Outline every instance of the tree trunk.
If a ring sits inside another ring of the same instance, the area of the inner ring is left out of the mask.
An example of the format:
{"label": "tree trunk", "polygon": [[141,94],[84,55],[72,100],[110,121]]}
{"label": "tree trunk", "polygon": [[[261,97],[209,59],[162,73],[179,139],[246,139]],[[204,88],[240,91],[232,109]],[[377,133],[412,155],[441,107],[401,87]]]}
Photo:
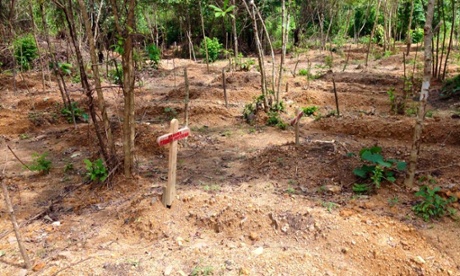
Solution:
{"label": "tree trunk", "polygon": [[[280,63],[279,72],[278,82],[276,94],[276,105],[278,108],[279,104],[279,97],[282,83],[283,69],[286,53],[286,46],[287,40],[286,38],[288,33],[287,31],[289,27],[288,25],[289,23],[288,15],[286,11],[286,5],[285,0],[282,0],[282,34],[281,32],[282,38],[282,50]],[[288,0],[289,2],[290,5],[290,0]]]}
{"label": "tree trunk", "polygon": [[91,67],[94,75],[94,80],[98,98],[97,98],[100,111],[102,114],[102,118],[107,139],[107,143],[109,152],[109,160],[106,160],[108,166],[111,168],[115,167],[116,159],[116,153],[115,146],[113,138],[112,131],[107,113],[107,108],[105,103],[104,96],[102,91],[99,70],[98,59],[95,46],[94,39],[89,18],[87,13],[87,9],[85,4],[83,0],[78,0],[79,5],[81,10],[82,18],[86,31],[87,40],[88,40],[90,56],[92,65]]}
{"label": "tree trunk", "polygon": [[447,64],[452,46],[453,39],[455,26],[456,21],[456,17],[455,0],[451,0],[452,10],[452,23],[449,41],[444,67],[443,73],[441,79],[444,80],[446,76],[447,66]]}
{"label": "tree trunk", "polygon": [[261,86],[265,110],[268,111],[268,104],[267,93],[266,78],[264,64],[265,63],[264,58],[264,53],[261,42],[260,42],[258,29],[257,24],[255,9],[253,0],[250,2],[251,4],[252,9],[250,9],[246,1],[247,0],[243,0],[243,2],[251,18],[253,26],[254,32],[254,38],[256,43],[256,47],[258,56],[258,60],[260,69],[261,77]]}
{"label": "tree trunk", "polygon": [[199,0],[200,15],[202,31],[205,48],[206,58],[207,71],[209,74],[209,56],[207,43],[206,38],[204,23],[203,13],[202,8],[201,0]]}
{"label": "tree trunk", "polygon": [[75,23],[72,8],[72,0],[68,0],[68,6],[62,5],[57,0],[53,0],[57,6],[61,8],[64,11],[66,20],[68,25],[71,40],[74,46],[80,73],[81,81],[82,86],[88,99],[88,105],[91,117],[94,125],[95,131],[96,136],[98,140],[101,153],[103,157],[106,162],[110,159],[106,148],[105,142],[101,134],[99,123],[97,119],[96,112],[94,105],[94,100],[92,91],[88,81],[87,75],[85,69],[84,61],[81,53],[77,39],[77,35],[74,27]]}
{"label": "tree trunk", "polygon": [[235,7],[232,12],[233,12],[232,23],[232,29],[234,41],[234,52],[235,60],[239,59],[238,58],[238,37],[236,23],[237,10],[235,0],[232,0],[232,3]]}
{"label": "tree trunk", "polygon": [[376,15],[372,30],[370,36],[367,50],[365,64],[366,68],[368,66],[368,62],[369,56],[371,49],[372,42],[375,31],[375,29],[377,25],[379,14],[380,7],[381,1],[382,0],[378,0],[377,8],[376,11]]}
{"label": "tree trunk", "polygon": [[409,188],[413,188],[417,161],[421,144],[421,139],[423,128],[423,121],[424,123],[426,105],[429,94],[430,83],[432,74],[432,54],[431,50],[433,33],[432,32],[432,23],[434,11],[434,0],[429,0],[427,8],[426,20],[424,28],[424,53],[425,57],[424,66],[424,74],[420,97],[418,112],[414,132],[412,147],[409,160],[407,176],[405,180],[405,186]]}
{"label": "tree trunk", "polygon": [[406,40],[407,49],[406,50],[406,56],[409,56],[410,52],[411,44],[412,37],[411,39],[412,20],[414,8],[414,1],[416,0],[411,0],[411,9],[410,13],[408,26]]}

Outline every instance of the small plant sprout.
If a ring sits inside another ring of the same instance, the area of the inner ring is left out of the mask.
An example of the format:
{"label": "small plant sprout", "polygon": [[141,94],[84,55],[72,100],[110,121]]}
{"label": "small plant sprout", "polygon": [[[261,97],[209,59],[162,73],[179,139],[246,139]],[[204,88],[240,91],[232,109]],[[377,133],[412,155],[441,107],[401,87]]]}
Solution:
{"label": "small plant sprout", "polygon": [[424,221],[428,221],[434,218],[439,218],[445,215],[449,210],[448,205],[453,202],[457,201],[457,198],[453,197],[446,199],[440,196],[438,193],[441,190],[438,186],[432,189],[427,186],[422,186],[419,191],[415,193],[415,197],[421,197],[422,199],[412,208],[416,215],[423,217]]}
{"label": "small plant sprout", "polygon": [[307,116],[312,116],[316,114],[316,112],[320,109],[316,106],[310,106],[306,107],[303,107],[302,110],[306,117]]}
{"label": "small plant sprout", "polygon": [[332,211],[333,210],[339,207],[340,206],[336,203],[332,202],[323,202],[322,205],[330,214]]}
{"label": "small plant sprout", "polygon": [[404,171],[406,168],[406,163],[404,162],[393,159],[384,159],[382,153],[382,148],[375,146],[371,148],[363,148],[359,153],[360,158],[364,163],[363,165],[353,170],[353,173],[361,179],[365,181],[364,183],[357,183],[353,185],[353,191],[359,194],[368,193],[376,189],[380,188],[382,182],[385,180],[392,183],[396,181],[395,173],[399,171]]}
{"label": "small plant sprout", "polygon": [[44,174],[48,174],[51,169],[52,164],[51,160],[47,159],[48,153],[43,153],[41,154],[35,153],[32,154],[33,159],[32,163],[26,167],[32,171],[37,171]]}
{"label": "small plant sprout", "polygon": [[103,159],[98,159],[93,162],[92,163],[89,159],[85,159],[84,162],[86,166],[87,173],[87,177],[92,181],[100,182],[104,182],[108,177],[108,172],[102,160]]}

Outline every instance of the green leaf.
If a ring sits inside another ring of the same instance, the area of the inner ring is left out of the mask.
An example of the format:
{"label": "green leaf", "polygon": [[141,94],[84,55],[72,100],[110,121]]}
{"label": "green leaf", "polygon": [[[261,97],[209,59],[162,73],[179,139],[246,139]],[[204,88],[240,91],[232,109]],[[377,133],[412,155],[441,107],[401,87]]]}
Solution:
{"label": "green leaf", "polygon": [[407,163],[402,161],[398,162],[397,161],[396,168],[401,171],[402,171],[406,170],[407,166]]}
{"label": "green leaf", "polygon": [[388,176],[387,178],[386,176],[386,180],[392,183],[396,181],[396,178],[392,176]]}
{"label": "green leaf", "polygon": [[353,173],[357,176],[361,177],[362,178],[366,178],[368,173],[372,172],[374,170],[375,166],[372,166],[364,165],[360,167],[353,170]]}
{"label": "green leaf", "polygon": [[382,160],[378,160],[377,163],[378,164],[383,167],[389,168],[390,166],[391,168],[392,163],[388,162],[383,160],[383,158],[382,156]]}
{"label": "green leaf", "polygon": [[382,155],[375,153],[370,152],[372,151],[364,151],[361,156],[362,159],[368,161],[378,164],[381,162],[384,162]]}

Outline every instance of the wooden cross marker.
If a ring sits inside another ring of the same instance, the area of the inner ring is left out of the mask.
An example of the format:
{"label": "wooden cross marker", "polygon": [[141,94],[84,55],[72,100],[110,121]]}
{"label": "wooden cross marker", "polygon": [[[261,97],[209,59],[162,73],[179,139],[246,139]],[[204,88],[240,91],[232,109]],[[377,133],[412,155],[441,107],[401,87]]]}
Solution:
{"label": "wooden cross marker", "polygon": [[295,125],[295,144],[298,145],[299,145],[299,126],[300,120],[304,114],[302,110],[298,109],[296,111],[297,116],[290,122],[291,126],[294,125]]}
{"label": "wooden cross marker", "polygon": [[178,119],[172,119],[170,125],[170,133],[161,136],[157,138],[157,143],[161,146],[171,143],[169,153],[168,176],[168,182],[167,187],[165,187],[163,191],[162,202],[165,207],[170,208],[173,200],[176,194],[175,184],[176,184],[177,153],[177,141],[185,138],[190,135],[190,129],[187,127],[181,128],[179,131],[178,126]]}

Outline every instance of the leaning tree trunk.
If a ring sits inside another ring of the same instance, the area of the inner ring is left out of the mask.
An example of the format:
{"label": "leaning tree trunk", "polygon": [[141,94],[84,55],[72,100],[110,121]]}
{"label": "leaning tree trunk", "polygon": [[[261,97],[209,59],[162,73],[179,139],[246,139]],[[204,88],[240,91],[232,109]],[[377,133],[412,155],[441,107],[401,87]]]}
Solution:
{"label": "leaning tree trunk", "polygon": [[267,112],[268,110],[267,88],[266,81],[266,77],[264,64],[265,62],[264,57],[264,53],[262,45],[259,38],[259,34],[257,24],[256,14],[254,5],[255,5],[253,1],[250,2],[251,6],[252,9],[250,9],[246,1],[247,0],[243,0],[243,2],[249,15],[250,15],[252,22],[254,31],[254,35],[258,57],[259,67],[260,67],[261,79],[261,86],[264,103],[264,107]]}
{"label": "leaning tree trunk", "polygon": [[116,161],[116,151],[111,128],[107,113],[107,110],[101,86],[98,61],[94,39],[90,21],[87,13],[87,9],[85,4],[83,0],[78,0],[79,5],[81,10],[82,18],[85,27],[87,39],[89,44],[89,49],[92,66],[92,70],[94,74],[94,78],[95,86],[97,94],[98,105],[101,113],[105,131],[109,153],[109,160],[105,160],[107,161],[109,167],[114,168]]}
{"label": "leaning tree trunk", "polygon": [[447,51],[446,56],[444,67],[441,79],[444,80],[446,76],[447,68],[447,63],[449,58],[450,52],[452,48],[453,37],[454,33],[456,18],[455,0],[451,0],[452,10],[452,24],[450,34],[449,42]]}
{"label": "leaning tree trunk", "polygon": [[424,28],[424,53],[425,57],[424,66],[424,74],[420,97],[418,112],[414,132],[412,147],[410,155],[407,176],[405,180],[405,186],[409,188],[413,188],[417,162],[421,144],[421,139],[423,128],[423,121],[424,123],[426,105],[429,94],[430,83],[432,74],[432,51],[431,53],[433,31],[432,33],[432,23],[434,11],[434,0],[429,0],[427,8],[426,20]]}
{"label": "leaning tree trunk", "polygon": [[208,48],[205,31],[204,22],[203,13],[202,9],[201,0],[199,0],[200,16],[202,31],[204,43],[205,49],[206,59],[207,71],[209,74],[209,57]]}
{"label": "leaning tree trunk", "polygon": [[56,5],[61,8],[64,12],[65,16],[68,26],[72,43],[74,47],[81,78],[81,83],[87,97],[88,101],[88,106],[95,130],[96,136],[98,140],[101,153],[103,157],[106,162],[109,160],[109,156],[106,147],[105,141],[102,136],[98,119],[97,121],[96,110],[94,104],[94,100],[92,90],[89,84],[88,78],[86,73],[85,68],[84,62],[77,39],[77,34],[75,28],[75,22],[72,9],[72,0],[68,0],[68,7],[64,4],[59,3],[57,0],[53,0]]}
{"label": "leaning tree trunk", "polygon": [[[286,50],[287,38],[289,23],[288,14],[286,11],[286,5],[285,0],[282,0],[282,35],[282,50],[280,63],[279,72],[278,82],[276,94],[276,105],[278,108],[279,104],[279,97],[281,88],[283,72],[283,68],[286,54]],[[290,0],[289,3],[287,4],[290,4]]]}
{"label": "leaning tree trunk", "polygon": [[238,60],[238,36],[236,24],[237,9],[236,8],[235,0],[232,0],[232,3],[235,7],[232,12],[233,12],[232,23],[232,28],[234,43],[234,51],[235,61]]}

